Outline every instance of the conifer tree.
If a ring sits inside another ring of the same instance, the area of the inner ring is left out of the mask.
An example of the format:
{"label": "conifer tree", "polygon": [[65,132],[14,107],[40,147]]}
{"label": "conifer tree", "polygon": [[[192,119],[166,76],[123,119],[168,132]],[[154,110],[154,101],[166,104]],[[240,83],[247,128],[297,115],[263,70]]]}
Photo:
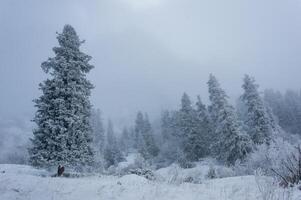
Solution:
{"label": "conifer tree", "polygon": [[37,126],[33,132],[34,136],[32,140],[32,146],[29,150],[30,156],[30,163],[35,166],[43,167],[61,164],[70,166],[81,165],[90,165],[93,161],[93,152],[90,146],[92,140],[91,133],[91,127],[89,122],[91,106],[89,98],[93,85],[87,80],[86,75],[93,67],[89,62],[91,57],[80,51],[80,46],[84,42],[80,40],[73,27],[69,25],[64,25],[63,32],[57,35],[59,46],[53,48],[55,56],[42,63],[41,67],[50,77],[39,85],[42,92],[42,94],[38,99],[34,100],[37,111],[33,120]]}
{"label": "conifer tree", "polygon": [[158,155],[159,150],[157,146],[153,137],[153,135],[152,128],[147,115],[143,116],[142,112],[138,112],[135,125],[135,134],[136,146],[139,153],[146,159],[150,159]]}
{"label": "conifer tree", "polygon": [[134,131],[134,148],[141,151],[144,146],[144,141],[143,137],[144,131],[144,121],[143,114],[140,112],[138,112],[136,117]]}
{"label": "conifer tree", "polygon": [[202,144],[202,136],[200,132],[198,119],[196,109],[195,111],[193,107],[189,97],[186,93],[184,93],[181,100],[181,108],[177,115],[177,125],[180,131],[180,136],[182,139],[183,150],[185,155],[186,159],[190,161],[195,161],[197,160],[204,155],[204,150]]}
{"label": "conifer tree", "polygon": [[210,154],[210,146],[211,146],[213,142],[212,123],[211,123],[208,111],[206,107],[201,100],[200,96],[198,96],[197,99],[198,99],[196,105],[197,118],[198,126],[198,131],[200,135],[200,143],[199,156],[202,157],[206,156]]}
{"label": "conifer tree", "polygon": [[301,93],[291,90],[287,90],[284,95],[285,105],[285,109],[289,114],[287,115],[288,117],[286,121],[289,128],[289,131],[292,133],[301,135]]}
{"label": "conifer tree", "polygon": [[145,143],[148,153],[151,157],[152,158],[157,156],[159,152],[159,149],[156,144],[155,141],[153,133],[153,130],[149,121],[148,115],[146,114],[145,113],[144,120],[144,130],[145,128],[144,135],[144,139]]}
{"label": "conifer tree", "polygon": [[264,143],[269,144],[273,133],[273,128],[274,126],[267,112],[267,110],[259,94],[258,90],[258,86],[255,82],[254,78],[251,77],[247,75],[245,75],[244,79],[244,83],[242,86],[243,90],[244,88],[244,93],[241,97],[243,101],[247,107],[247,113],[246,122],[244,122],[248,125],[248,129],[247,131],[251,138],[255,144],[259,145]]}
{"label": "conifer tree", "polygon": [[161,113],[161,132],[164,142],[168,142],[169,140],[172,136],[173,129],[172,126],[173,122],[172,121],[171,113],[167,110],[166,110]]}
{"label": "conifer tree", "polygon": [[159,159],[162,163],[165,166],[177,161],[179,152],[179,151],[183,149],[178,148],[180,147],[180,142],[179,138],[176,133],[177,131],[176,122],[175,118],[176,112],[173,112],[166,110],[161,113],[161,127],[162,143],[160,146],[160,155]]}
{"label": "conifer tree", "polygon": [[243,131],[237,118],[236,113],[234,109],[228,102],[227,96],[225,92],[221,88],[218,82],[214,76],[210,74],[210,78],[208,82],[209,92],[210,95],[209,98],[211,102],[210,109],[211,115],[214,120],[214,127],[215,141],[212,149],[216,157],[220,160],[224,162],[229,165],[233,165],[237,161],[243,161],[248,153],[251,151],[251,147],[250,140],[247,134]]}
{"label": "conifer tree", "polygon": [[109,167],[113,165],[116,165],[124,159],[122,154],[117,143],[117,140],[115,136],[112,122],[109,119],[107,130],[107,138],[106,145],[104,153],[104,158],[106,163],[106,167]]}
{"label": "conifer tree", "polygon": [[129,152],[132,145],[131,144],[131,139],[130,134],[127,128],[125,126],[122,132],[121,136],[119,140],[119,144],[121,151],[125,153],[126,155]]}
{"label": "conifer tree", "polygon": [[90,119],[92,129],[93,141],[92,145],[94,149],[94,153],[95,161],[97,165],[101,165],[101,164],[103,157],[105,141],[105,132],[102,119],[101,116],[101,111],[98,109],[92,109],[92,113]]}
{"label": "conifer tree", "polygon": [[277,121],[281,128],[283,128],[286,132],[296,134],[300,134],[301,136],[301,93],[300,93],[296,91],[288,90],[283,94],[278,91],[275,91],[271,89],[267,90],[265,90],[264,97],[265,102],[269,107],[266,108],[271,108],[272,113],[275,115]]}

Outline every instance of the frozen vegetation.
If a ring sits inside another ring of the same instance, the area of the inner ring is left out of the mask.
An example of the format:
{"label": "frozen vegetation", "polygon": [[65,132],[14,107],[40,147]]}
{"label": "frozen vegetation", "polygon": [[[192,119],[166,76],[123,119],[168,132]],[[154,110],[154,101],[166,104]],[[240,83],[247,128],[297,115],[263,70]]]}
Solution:
{"label": "frozen vegetation", "polygon": [[[144,177],[133,174],[129,174],[121,176],[115,175],[91,174],[86,174],[81,177],[72,178],[58,177],[50,177],[51,173],[44,170],[38,170],[28,166],[20,165],[4,164],[0,165],[0,199],[8,200],[13,199],[31,200],[50,199],[70,200],[93,199],[119,200],[126,199],[140,199],[151,200],[155,199],[162,200],[194,200],[198,199],[223,200],[297,200],[301,198],[301,193],[296,187],[285,189],[279,187],[271,178],[259,175],[228,177],[230,175],[227,170],[220,166],[219,172],[219,176],[227,176],[223,178],[217,178],[211,179],[207,177],[209,166],[201,163],[194,168],[188,169],[183,169],[176,165],[172,165],[166,168],[154,171],[155,180],[149,180]],[[193,182],[191,176],[195,179]]]}

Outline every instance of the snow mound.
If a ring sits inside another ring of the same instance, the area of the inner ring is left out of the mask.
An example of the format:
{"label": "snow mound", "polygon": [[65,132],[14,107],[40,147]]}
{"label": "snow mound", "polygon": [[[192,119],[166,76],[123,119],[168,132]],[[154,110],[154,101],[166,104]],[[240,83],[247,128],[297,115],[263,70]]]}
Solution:
{"label": "snow mound", "polygon": [[129,175],[122,176],[118,181],[122,184],[128,185],[147,184],[149,181],[145,178],[144,177],[133,174],[129,174]]}
{"label": "snow mound", "polygon": [[17,175],[27,175],[44,176],[50,174],[45,170],[36,169],[30,166],[24,165],[6,164],[1,164],[0,167],[0,173],[5,173]]}

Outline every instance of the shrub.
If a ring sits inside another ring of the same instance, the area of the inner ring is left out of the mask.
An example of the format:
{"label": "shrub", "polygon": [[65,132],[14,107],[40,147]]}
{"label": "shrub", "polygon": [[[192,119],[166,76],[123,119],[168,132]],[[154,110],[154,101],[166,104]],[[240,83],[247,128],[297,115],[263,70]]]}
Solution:
{"label": "shrub", "polygon": [[206,176],[207,178],[212,179],[217,178],[216,171],[214,167],[212,166],[214,165],[210,165],[208,172]]}
{"label": "shrub", "polygon": [[299,185],[297,184],[301,183],[301,147],[299,146],[297,146],[295,151],[290,154],[286,159],[281,162],[281,164],[280,169],[276,169],[272,168],[272,172],[276,174],[276,176],[280,178],[281,182],[280,183],[281,186],[285,187]]}

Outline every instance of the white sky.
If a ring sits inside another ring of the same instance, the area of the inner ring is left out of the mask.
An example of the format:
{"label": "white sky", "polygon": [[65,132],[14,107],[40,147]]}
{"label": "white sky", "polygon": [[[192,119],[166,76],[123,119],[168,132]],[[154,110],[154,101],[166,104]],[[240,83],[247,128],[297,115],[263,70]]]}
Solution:
{"label": "white sky", "polygon": [[301,5],[299,0],[254,0],[250,1],[232,0],[110,0],[67,0],[63,1],[57,0],[1,0],[0,5],[0,36],[1,40],[0,51],[0,88],[1,94],[0,115],[12,117],[26,115],[31,118],[34,111],[32,100],[39,96],[38,85],[46,77],[39,65],[53,54],[51,49],[57,45],[55,31],[61,32],[64,24],[68,23],[74,26],[81,38],[86,40],[82,50],[93,57],[92,63],[96,66],[88,76],[96,87],[93,91],[92,103],[103,110],[105,117],[111,117],[115,122],[134,117],[137,110],[148,111],[152,117],[165,108],[174,108],[179,105],[181,95],[185,91],[194,99],[198,93],[206,101],[208,97],[206,83],[210,72],[215,74],[230,96],[235,97],[241,93],[242,76],[247,73],[254,76],[262,88],[272,88],[283,90],[288,88],[299,89],[301,84],[300,74],[301,64]]}

